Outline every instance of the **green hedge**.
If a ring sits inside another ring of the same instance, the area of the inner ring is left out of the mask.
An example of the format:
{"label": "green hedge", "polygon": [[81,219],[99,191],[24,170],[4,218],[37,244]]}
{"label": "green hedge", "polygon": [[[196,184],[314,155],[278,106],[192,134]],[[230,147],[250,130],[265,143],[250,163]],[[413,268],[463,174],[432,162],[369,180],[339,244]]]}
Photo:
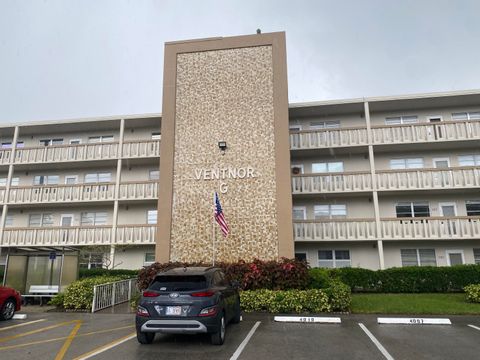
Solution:
{"label": "green hedge", "polygon": [[117,269],[112,269],[114,270],[108,269],[97,268],[95,269],[87,269],[81,268],[79,271],[79,277],[80,279],[92,277],[105,276],[110,276],[127,275],[131,277],[137,277],[140,270]]}
{"label": "green hedge", "polygon": [[359,268],[343,268],[326,270],[328,275],[327,278],[323,272],[325,268],[320,271],[316,269],[310,269],[310,287],[315,288],[319,284],[328,283],[328,279],[337,279],[350,286],[353,292],[403,293],[423,293],[446,292],[461,292],[465,286],[472,284],[480,283],[480,265],[461,265],[449,267],[413,267],[393,268],[375,271]]}
{"label": "green hedge", "polygon": [[67,309],[84,310],[90,310],[91,308],[93,297],[93,290],[95,285],[98,285],[113,282],[125,279],[131,278],[131,276],[125,275],[119,275],[115,276],[100,276],[87,278],[75,281],[68,286],[64,293],[60,293],[51,300],[51,303],[61,308],[62,299],[63,297],[63,308]]}
{"label": "green hedge", "polygon": [[344,284],[337,283],[335,286],[324,290],[317,289],[301,290],[270,290],[266,289],[254,290],[247,290],[240,293],[242,309],[247,312],[258,311],[265,311],[271,313],[315,313],[337,311],[348,311],[351,303],[351,298],[350,289]]}
{"label": "green hedge", "polygon": [[476,303],[480,303],[480,284],[473,284],[465,287],[464,290],[466,294],[467,301]]}

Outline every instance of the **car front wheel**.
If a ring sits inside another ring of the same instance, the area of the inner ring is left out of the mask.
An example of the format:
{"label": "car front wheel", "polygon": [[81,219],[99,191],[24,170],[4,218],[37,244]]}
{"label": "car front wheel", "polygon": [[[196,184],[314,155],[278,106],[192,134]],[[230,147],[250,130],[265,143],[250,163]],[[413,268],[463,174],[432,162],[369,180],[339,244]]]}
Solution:
{"label": "car front wheel", "polygon": [[8,299],[3,305],[3,306],[0,311],[0,320],[8,320],[12,318],[15,312],[15,309],[16,305],[14,300],[10,299]]}
{"label": "car front wheel", "polygon": [[223,312],[222,315],[220,319],[219,320],[218,327],[218,331],[214,333],[211,334],[211,343],[214,345],[221,345],[223,344],[225,339],[226,325],[225,315]]}
{"label": "car front wheel", "polygon": [[140,344],[150,344],[153,342],[155,335],[155,333],[151,332],[142,332],[138,330],[137,331],[137,339]]}

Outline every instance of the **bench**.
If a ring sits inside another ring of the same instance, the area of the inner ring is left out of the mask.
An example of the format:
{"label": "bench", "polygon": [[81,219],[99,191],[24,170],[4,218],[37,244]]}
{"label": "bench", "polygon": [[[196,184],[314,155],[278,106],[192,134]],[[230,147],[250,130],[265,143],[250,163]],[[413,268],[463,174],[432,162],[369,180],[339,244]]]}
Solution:
{"label": "bench", "polygon": [[59,290],[59,286],[57,285],[31,285],[29,289],[28,294],[24,295],[21,296],[24,298],[28,298],[26,297],[34,298],[34,299],[38,297],[40,298],[40,304],[42,307],[43,303],[43,299],[44,297],[49,298],[51,298],[57,294],[58,294]]}

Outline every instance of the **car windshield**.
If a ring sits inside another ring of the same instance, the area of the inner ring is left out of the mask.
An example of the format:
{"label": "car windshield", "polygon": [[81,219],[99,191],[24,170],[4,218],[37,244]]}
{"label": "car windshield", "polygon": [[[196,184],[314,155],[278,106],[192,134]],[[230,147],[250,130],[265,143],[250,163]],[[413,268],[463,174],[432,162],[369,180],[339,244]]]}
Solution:
{"label": "car windshield", "polygon": [[206,277],[198,275],[199,276],[159,276],[155,278],[154,282],[150,285],[150,290],[159,291],[185,291],[205,289],[207,285]]}

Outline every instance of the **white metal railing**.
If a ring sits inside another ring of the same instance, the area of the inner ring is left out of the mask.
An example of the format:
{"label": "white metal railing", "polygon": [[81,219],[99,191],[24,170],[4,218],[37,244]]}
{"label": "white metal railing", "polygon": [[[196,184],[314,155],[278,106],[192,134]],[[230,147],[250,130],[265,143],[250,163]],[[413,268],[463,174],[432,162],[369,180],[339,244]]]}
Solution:
{"label": "white metal railing", "polygon": [[15,163],[36,163],[53,162],[76,161],[114,159],[118,157],[118,143],[114,142],[109,143],[91,143],[71,145],[62,145],[35,147],[16,148]]}
{"label": "white metal railing", "polygon": [[146,157],[160,157],[160,140],[146,140],[144,141],[125,141],[123,144],[123,152],[122,156],[125,158]]}
{"label": "white metal railing", "polygon": [[9,193],[9,203],[19,204],[26,203],[62,202],[87,201],[113,200],[115,184],[113,183],[99,183],[95,184],[63,185],[48,185],[21,187],[11,187]]}
{"label": "white metal railing", "polygon": [[374,239],[376,238],[375,221],[374,219],[345,219],[343,220],[328,220],[316,221],[314,220],[294,221],[294,236],[296,241],[323,240],[357,240]]}
{"label": "white metal railing", "polygon": [[372,134],[373,144],[389,144],[400,143],[429,142],[455,140],[463,140],[480,139],[480,121],[476,120],[470,121],[449,121],[433,123],[421,123],[397,125],[392,125],[372,126]]}
{"label": "white metal railing", "polygon": [[0,164],[7,164],[10,162],[11,154],[11,149],[0,149]]}
{"label": "white metal railing", "polygon": [[325,193],[330,192],[366,191],[373,191],[371,173],[336,173],[334,174],[319,174],[297,175],[292,176],[292,190],[293,194]]}
{"label": "white metal railing", "polygon": [[405,218],[383,219],[381,221],[382,238],[387,240],[390,239],[478,239],[480,236],[480,217],[433,217],[429,218]]}
{"label": "white metal railing", "polygon": [[143,182],[137,182],[121,183],[120,186],[119,197],[121,200],[138,199],[158,199],[158,181],[145,181]]}
{"label": "white metal railing", "polygon": [[112,225],[104,225],[106,226],[82,227],[47,227],[25,228],[19,228],[5,227],[3,234],[2,246],[61,246],[90,245],[132,244],[151,244],[155,243],[156,229],[156,225],[118,225],[117,232],[112,238]]}
{"label": "white metal railing", "polygon": [[91,311],[93,313],[97,311],[123,303],[131,300],[134,295],[138,292],[136,285],[136,279],[132,278],[132,279],[123,280],[115,282],[98,285],[94,286],[93,293],[93,297]]}
{"label": "white metal railing", "polygon": [[368,145],[367,129],[363,127],[356,128],[337,128],[300,131],[290,131],[290,145],[291,149],[306,149],[321,148],[336,147],[351,146]]}
{"label": "white metal railing", "polygon": [[377,171],[377,186],[378,190],[391,190],[414,189],[424,189],[463,188],[480,187],[480,167],[463,167],[461,168],[435,169],[413,169],[395,171],[391,170],[387,171]]}

